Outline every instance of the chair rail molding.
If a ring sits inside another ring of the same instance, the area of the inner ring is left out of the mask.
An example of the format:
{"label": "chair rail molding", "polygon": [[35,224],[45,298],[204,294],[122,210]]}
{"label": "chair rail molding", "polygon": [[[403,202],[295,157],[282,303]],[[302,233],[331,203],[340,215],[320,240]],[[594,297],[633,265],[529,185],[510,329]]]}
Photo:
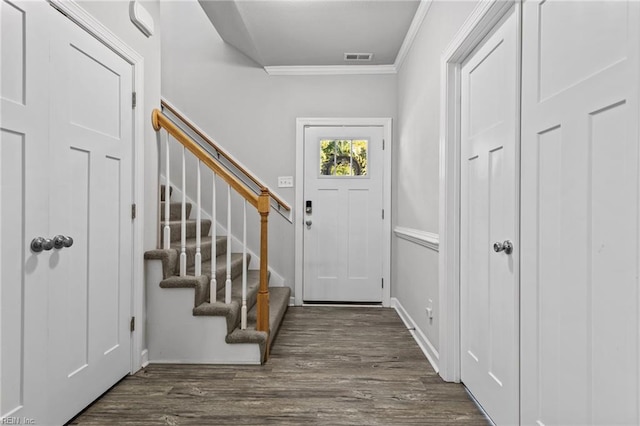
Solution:
{"label": "chair rail molding", "polygon": [[394,229],[394,233],[397,237],[411,242],[422,246],[428,248],[437,252],[439,251],[439,235],[434,233],[406,227],[396,226]]}

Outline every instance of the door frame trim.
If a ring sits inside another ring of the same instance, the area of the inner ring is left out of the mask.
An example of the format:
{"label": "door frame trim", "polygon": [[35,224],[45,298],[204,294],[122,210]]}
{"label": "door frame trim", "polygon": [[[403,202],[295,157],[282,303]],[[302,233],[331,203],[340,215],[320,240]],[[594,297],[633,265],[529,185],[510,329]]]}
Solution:
{"label": "door frame trim", "polygon": [[137,95],[136,108],[131,110],[133,115],[132,156],[132,201],[137,207],[136,219],[132,221],[133,234],[132,239],[132,285],[131,316],[138,318],[136,330],[131,333],[131,360],[130,365],[132,373],[143,367],[146,362],[146,350],[143,339],[144,335],[144,265],[143,261],[144,243],[144,133],[145,126],[144,83],[144,57],[134,50],[104,25],[84,9],[74,0],[47,0],[51,6],[61,12],[77,25],[102,43],[131,65],[133,74],[132,78],[133,88]]}
{"label": "door frame trim", "polygon": [[392,133],[392,118],[296,118],[296,183],[293,219],[295,230],[295,277],[294,302],[296,306],[301,306],[303,302],[303,246],[304,218],[301,214],[304,210],[303,206],[304,200],[304,132],[306,127],[332,127],[353,126],[382,127],[385,146],[383,153],[383,166],[384,170],[383,187],[383,208],[385,212],[383,223],[383,266],[382,277],[385,283],[382,294],[382,304],[385,308],[390,306],[391,296],[391,280],[390,276],[391,254],[391,187]]}
{"label": "door frame trim", "polygon": [[440,375],[447,382],[461,382],[460,353],[461,348],[460,335],[460,203],[461,188],[460,173],[460,148],[461,66],[467,58],[494,29],[504,16],[515,6],[518,14],[520,0],[482,0],[472,12],[441,57],[440,154],[439,215],[440,254],[439,259],[439,294],[440,320],[439,333]]}

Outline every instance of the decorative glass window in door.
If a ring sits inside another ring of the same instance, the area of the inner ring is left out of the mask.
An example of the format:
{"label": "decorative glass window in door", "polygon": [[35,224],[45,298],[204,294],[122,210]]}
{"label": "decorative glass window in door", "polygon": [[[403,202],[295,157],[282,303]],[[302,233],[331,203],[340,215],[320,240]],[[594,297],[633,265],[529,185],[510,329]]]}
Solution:
{"label": "decorative glass window in door", "polygon": [[368,141],[359,139],[347,140],[323,139],[320,142],[320,175],[337,177],[344,176],[367,176]]}

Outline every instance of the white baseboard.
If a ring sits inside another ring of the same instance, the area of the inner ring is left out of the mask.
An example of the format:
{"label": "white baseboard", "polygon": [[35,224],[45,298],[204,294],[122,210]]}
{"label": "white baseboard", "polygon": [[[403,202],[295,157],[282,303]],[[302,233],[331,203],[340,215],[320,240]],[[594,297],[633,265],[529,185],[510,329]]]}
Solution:
{"label": "white baseboard", "polygon": [[146,349],[142,351],[141,356],[141,367],[144,368],[148,366],[149,364],[149,354],[147,349]]}
{"label": "white baseboard", "polygon": [[289,306],[296,306],[295,303],[295,297],[293,296],[290,297]]}
{"label": "white baseboard", "polygon": [[408,313],[397,298],[391,298],[391,307],[394,308],[409,330],[420,348],[432,366],[436,373],[440,372],[438,364],[439,358],[439,354],[433,345],[422,331],[416,324],[412,317]]}

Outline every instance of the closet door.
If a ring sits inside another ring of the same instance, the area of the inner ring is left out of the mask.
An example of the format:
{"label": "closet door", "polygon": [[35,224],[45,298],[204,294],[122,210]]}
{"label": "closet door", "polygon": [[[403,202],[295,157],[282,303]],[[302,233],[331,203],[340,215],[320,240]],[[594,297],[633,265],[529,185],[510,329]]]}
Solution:
{"label": "closet door", "polygon": [[519,245],[517,223],[518,102],[518,40],[519,8],[513,7],[496,29],[470,56],[461,68],[461,277],[461,380],[497,425],[517,424],[519,416],[518,383],[519,364],[518,313],[518,273]]}
{"label": "closet door", "polygon": [[568,2],[547,0],[524,3],[523,21],[522,189],[521,262],[522,281],[521,380],[522,424],[640,425],[640,335],[639,262],[640,205],[638,109],[640,33],[640,3],[634,1]]}
{"label": "closet door", "polygon": [[[0,353],[0,424],[63,424],[129,372],[131,365],[130,339],[132,236],[131,204],[132,200],[132,67],[111,50],[43,1],[0,0],[1,38],[0,205],[0,297],[1,308]],[[31,246],[36,236],[45,239],[41,247]],[[53,242],[57,235],[61,236],[57,246]]]}
{"label": "closet door", "polygon": [[51,260],[51,251],[33,252],[29,246],[34,237],[48,237],[49,204],[48,178],[51,165],[48,147],[48,112],[49,108],[48,85],[48,53],[47,14],[50,8],[45,2],[19,2],[0,0],[0,38],[1,42],[0,79],[0,339],[0,418],[7,418],[7,422],[23,418],[45,421],[46,390],[41,379],[46,376],[46,363],[48,271]]}
{"label": "closet door", "polygon": [[132,230],[131,206],[132,198],[132,68],[124,59],[61,14],[56,14],[54,23],[56,31],[51,34],[51,118],[50,122],[52,171],[51,176],[50,228],[52,233],[73,237],[73,246],[56,251],[50,273],[48,321],[49,325],[49,388],[56,391],[50,393],[50,418],[63,424],[129,372],[131,367],[130,321],[132,274],[131,264]]}

